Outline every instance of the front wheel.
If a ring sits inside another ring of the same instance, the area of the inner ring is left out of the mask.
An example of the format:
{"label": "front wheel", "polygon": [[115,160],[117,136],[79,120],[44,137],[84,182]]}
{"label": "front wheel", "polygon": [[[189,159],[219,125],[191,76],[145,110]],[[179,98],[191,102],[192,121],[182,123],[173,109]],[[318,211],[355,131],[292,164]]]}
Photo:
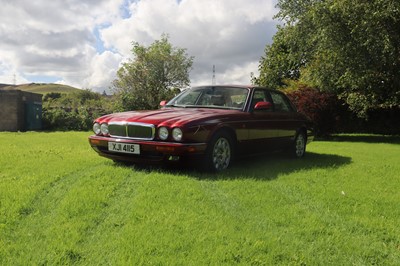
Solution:
{"label": "front wheel", "polygon": [[212,171],[221,171],[227,169],[231,162],[233,157],[233,149],[232,142],[233,144],[232,138],[227,134],[223,132],[216,134],[212,139],[207,150],[205,159],[206,165],[206,169]]}
{"label": "front wheel", "polygon": [[305,132],[300,131],[297,135],[294,142],[293,149],[293,153],[295,157],[300,158],[304,156],[305,155],[306,145],[306,137],[304,133]]}

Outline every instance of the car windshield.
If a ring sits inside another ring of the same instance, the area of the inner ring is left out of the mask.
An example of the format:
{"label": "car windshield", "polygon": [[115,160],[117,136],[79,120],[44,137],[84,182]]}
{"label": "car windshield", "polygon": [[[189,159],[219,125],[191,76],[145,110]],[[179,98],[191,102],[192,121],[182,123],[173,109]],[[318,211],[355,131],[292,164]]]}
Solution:
{"label": "car windshield", "polygon": [[195,87],[184,91],[169,102],[168,101],[167,106],[182,107],[197,107],[231,109],[243,110],[246,100],[248,96],[249,90],[245,88],[233,87],[209,87]]}

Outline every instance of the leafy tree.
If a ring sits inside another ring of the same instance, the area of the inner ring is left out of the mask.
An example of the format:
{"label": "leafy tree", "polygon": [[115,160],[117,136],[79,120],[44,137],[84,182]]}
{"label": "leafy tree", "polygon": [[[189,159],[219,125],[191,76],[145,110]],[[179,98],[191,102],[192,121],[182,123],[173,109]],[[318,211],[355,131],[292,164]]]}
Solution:
{"label": "leafy tree", "polygon": [[278,5],[280,11],[277,15],[283,22],[273,40],[273,44],[266,47],[265,55],[260,62],[260,75],[256,80],[257,84],[275,87],[284,86],[284,79],[291,79],[298,80],[307,85],[325,91],[333,92],[348,103],[351,109],[361,117],[366,117],[369,111],[379,108],[384,109],[400,107],[400,0],[325,0],[279,0]]}
{"label": "leafy tree", "polygon": [[117,73],[117,78],[113,83],[114,90],[117,97],[118,110],[129,110],[152,109],[157,108],[161,100],[165,100],[171,98],[179,89],[190,85],[189,75],[193,62],[193,57],[188,56],[185,49],[174,47],[168,40],[168,36],[163,35],[161,40],[157,40],[148,47],[143,46],[138,43],[133,43],[132,51],[134,58],[123,64]]}
{"label": "leafy tree", "polygon": [[264,85],[269,87],[276,88],[283,86],[287,80],[298,80],[300,77],[300,68],[305,65],[304,56],[300,51],[303,46],[301,43],[303,41],[295,35],[297,35],[296,28],[289,25],[285,27],[278,26],[278,30],[273,39],[273,45],[267,45],[265,49],[265,55],[261,58],[260,67],[260,76],[255,79],[255,84]]}

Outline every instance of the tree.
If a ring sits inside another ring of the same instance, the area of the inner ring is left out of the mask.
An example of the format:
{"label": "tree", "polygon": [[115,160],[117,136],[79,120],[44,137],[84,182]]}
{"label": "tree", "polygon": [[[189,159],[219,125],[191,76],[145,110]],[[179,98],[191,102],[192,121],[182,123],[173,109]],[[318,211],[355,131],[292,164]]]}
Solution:
{"label": "tree", "polygon": [[189,75],[193,62],[193,57],[188,56],[185,49],[174,47],[168,40],[168,36],[163,35],[161,40],[157,40],[148,47],[143,46],[138,43],[133,43],[132,51],[134,58],[123,64],[117,73],[117,79],[112,83],[118,100],[118,109],[122,111],[127,110],[153,109],[158,107],[160,101],[170,99],[180,89],[190,84]]}
{"label": "tree", "polygon": [[280,11],[276,16],[284,22],[274,37],[272,45],[266,46],[265,55],[260,62],[260,76],[256,80],[257,84],[275,87],[283,86],[285,79],[293,79],[324,91],[334,92],[349,104],[350,108],[361,117],[366,117],[370,110],[378,109],[399,108],[400,104],[400,52],[400,0],[373,0],[369,1],[359,0],[279,0],[278,5]]}

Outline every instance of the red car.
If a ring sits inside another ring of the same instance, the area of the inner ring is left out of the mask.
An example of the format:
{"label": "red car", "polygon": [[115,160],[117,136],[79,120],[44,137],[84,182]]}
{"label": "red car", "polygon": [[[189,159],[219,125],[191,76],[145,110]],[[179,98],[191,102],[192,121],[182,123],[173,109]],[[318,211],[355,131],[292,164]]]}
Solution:
{"label": "red car", "polygon": [[116,161],[133,162],[177,161],[189,158],[199,160],[199,164],[208,170],[219,171],[226,169],[231,163],[234,156],[238,156],[261,153],[274,150],[288,150],[296,157],[304,157],[306,144],[313,139],[312,124],[306,117],[298,113],[293,105],[282,92],[265,88],[250,86],[221,86],[209,86],[195,87],[185,90],[167,103],[161,102],[162,109],[147,111],[132,111],[102,116],[94,121],[93,130],[95,134],[89,137],[90,146],[100,155]]}

